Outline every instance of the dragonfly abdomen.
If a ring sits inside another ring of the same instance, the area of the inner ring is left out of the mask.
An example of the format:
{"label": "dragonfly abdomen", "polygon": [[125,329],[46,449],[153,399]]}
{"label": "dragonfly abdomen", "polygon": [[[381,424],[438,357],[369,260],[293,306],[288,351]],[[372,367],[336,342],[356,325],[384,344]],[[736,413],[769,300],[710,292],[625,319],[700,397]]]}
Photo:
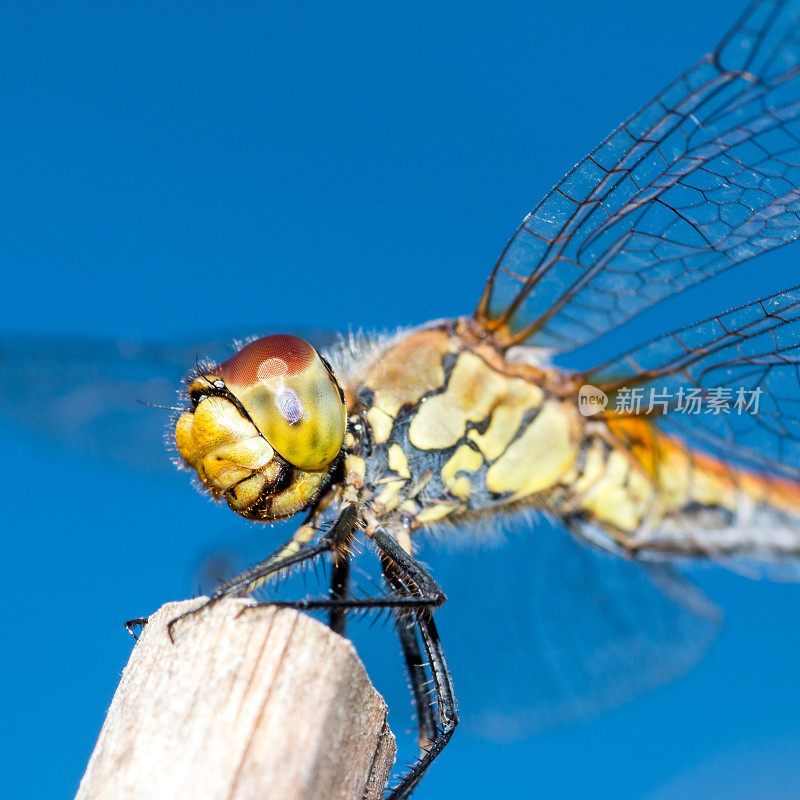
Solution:
{"label": "dragonfly abdomen", "polygon": [[617,544],[634,551],[651,550],[713,556],[735,553],[756,556],[797,555],[800,551],[800,484],[769,473],[760,474],[712,457],[688,446],[681,440],[664,434],[644,418],[610,420],[605,435],[597,436],[584,448],[581,475],[573,484],[572,506],[598,524]]}

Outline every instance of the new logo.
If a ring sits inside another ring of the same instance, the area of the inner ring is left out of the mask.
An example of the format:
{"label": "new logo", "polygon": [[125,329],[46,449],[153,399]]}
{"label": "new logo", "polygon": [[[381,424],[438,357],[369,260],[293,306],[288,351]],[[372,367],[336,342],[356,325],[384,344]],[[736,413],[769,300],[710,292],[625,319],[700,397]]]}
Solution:
{"label": "new logo", "polygon": [[606,407],[608,402],[608,397],[603,391],[593,386],[587,384],[581,387],[578,394],[578,406],[580,413],[584,416],[592,416],[603,411]]}

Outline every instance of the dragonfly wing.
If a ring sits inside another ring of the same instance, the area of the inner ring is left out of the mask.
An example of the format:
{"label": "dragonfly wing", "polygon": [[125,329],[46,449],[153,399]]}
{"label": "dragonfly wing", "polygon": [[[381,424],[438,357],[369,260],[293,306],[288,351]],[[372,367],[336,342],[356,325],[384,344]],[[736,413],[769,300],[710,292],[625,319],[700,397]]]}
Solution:
{"label": "dragonfly wing", "polygon": [[[32,336],[8,336],[0,338],[0,414],[15,424],[44,434],[78,452],[112,460],[135,469],[158,473],[175,472],[163,440],[173,414],[168,409],[176,406],[183,378],[199,363],[219,362],[236,352],[237,343],[252,337],[227,333],[216,336],[198,336],[188,341],[165,344],[104,339],[47,338]],[[335,341],[336,334],[311,330],[297,332],[320,348]]]}
{"label": "dragonfly wing", "polygon": [[795,0],[755,0],[718,47],[617,128],[598,148],[576,165],[524,220],[492,271],[475,317],[504,346],[526,343],[556,351],[568,351],[589,342],[652,305],[753,256],[792,241],[800,235],[800,4]]}
{"label": "dragonfly wing", "polygon": [[[797,557],[800,553],[800,503],[795,499],[800,493],[800,289],[796,288],[751,303],[655,339],[580,376],[582,382],[602,388],[609,396],[607,422],[625,434],[626,427],[617,420],[632,416],[646,419],[653,430],[669,436],[669,449],[681,448],[688,456],[681,461],[691,470],[691,452],[703,454],[720,480],[729,485],[738,502],[698,508],[690,504],[686,511],[642,536],[643,547],[666,552],[702,554],[714,557],[738,557],[758,560],[772,575],[798,578]],[[649,453],[646,459],[658,471],[663,463],[664,437],[638,435],[632,449]],[[670,477],[671,484],[682,484],[679,475]]]}
{"label": "dragonfly wing", "polygon": [[[724,449],[724,457],[753,469],[766,470],[800,482],[800,286],[741,306],[725,313],[656,338],[581,375],[580,381],[603,389],[609,396],[609,410],[625,413],[655,413],[652,420],[666,431],[679,427],[684,437],[689,436],[693,445]],[[633,388],[638,390],[636,405],[631,405]]]}
{"label": "dragonfly wing", "polygon": [[[595,716],[683,674],[699,660],[719,629],[720,612],[692,585],[665,565],[646,565],[594,548],[541,517],[533,527],[527,518],[506,519],[504,535],[487,539],[483,545],[448,548],[431,540],[420,546],[419,557],[429,565],[449,599],[436,615],[458,692],[462,725],[474,735],[500,741],[530,736],[544,729]],[[455,529],[446,539],[476,539],[473,531]],[[579,537],[590,538],[584,530]]]}

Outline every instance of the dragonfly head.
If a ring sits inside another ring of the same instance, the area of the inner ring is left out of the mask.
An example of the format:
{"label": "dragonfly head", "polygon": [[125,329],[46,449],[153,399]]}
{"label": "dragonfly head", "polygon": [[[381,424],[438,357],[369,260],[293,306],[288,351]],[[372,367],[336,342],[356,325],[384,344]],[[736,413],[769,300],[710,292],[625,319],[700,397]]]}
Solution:
{"label": "dragonfly head", "polygon": [[178,418],[175,430],[176,447],[186,464],[196,471],[203,486],[217,499],[224,497],[231,509],[248,518],[266,520],[285,518],[308,506],[324,485],[343,447],[347,418],[344,395],[328,363],[311,345],[296,336],[280,334],[254,340],[218,367],[190,379],[187,384],[191,407]]}

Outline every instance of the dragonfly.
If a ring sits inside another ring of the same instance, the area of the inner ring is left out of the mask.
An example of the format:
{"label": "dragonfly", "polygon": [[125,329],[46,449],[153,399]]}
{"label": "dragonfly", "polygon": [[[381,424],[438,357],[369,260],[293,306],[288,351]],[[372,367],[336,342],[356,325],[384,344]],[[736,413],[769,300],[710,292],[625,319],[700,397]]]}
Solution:
{"label": "dragonfly", "polygon": [[[168,439],[180,463],[206,492],[246,519],[264,522],[304,516],[288,540],[260,562],[220,584],[197,612],[225,597],[249,596],[288,570],[322,558],[330,563],[330,591],[318,596],[272,603],[327,614],[330,627],[344,634],[349,612],[382,609],[391,611],[411,683],[418,725],[419,758],[388,792],[389,800],[408,798],[457,729],[459,710],[446,647],[436,623],[448,589],[418,557],[424,535],[460,538],[500,519],[524,519],[529,539],[539,536],[539,520],[553,520],[572,541],[622,562],[669,566],[675,559],[755,563],[776,574],[792,575],[800,550],[800,286],[767,296],[640,344],[584,369],[566,369],[559,362],[659,303],[800,235],[800,2],[755,0],[717,47],[617,128],[563,178],[526,218],[503,250],[471,314],[385,335],[273,334],[252,339],[220,355],[220,342],[168,347],[110,343],[93,352],[107,405],[112,383],[115,415],[98,415],[92,430],[103,445],[121,433],[132,389],[162,379],[155,365],[183,366],[190,351],[203,355],[185,380]],[[28,381],[33,396],[48,403],[52,361],[74,372],[73,350],[46,356],[48,369],[30,357],[30,343],[5,342],[2,355],[6,386]],[[378,554],[384,589],[366,597],[351,592],[352,548],[362,539]],[[75,402],[45,416],[51,425],[74,417]],[[29,377],[48,374],[39,386]],[[76,405],[86,408],[86,388]]]}

